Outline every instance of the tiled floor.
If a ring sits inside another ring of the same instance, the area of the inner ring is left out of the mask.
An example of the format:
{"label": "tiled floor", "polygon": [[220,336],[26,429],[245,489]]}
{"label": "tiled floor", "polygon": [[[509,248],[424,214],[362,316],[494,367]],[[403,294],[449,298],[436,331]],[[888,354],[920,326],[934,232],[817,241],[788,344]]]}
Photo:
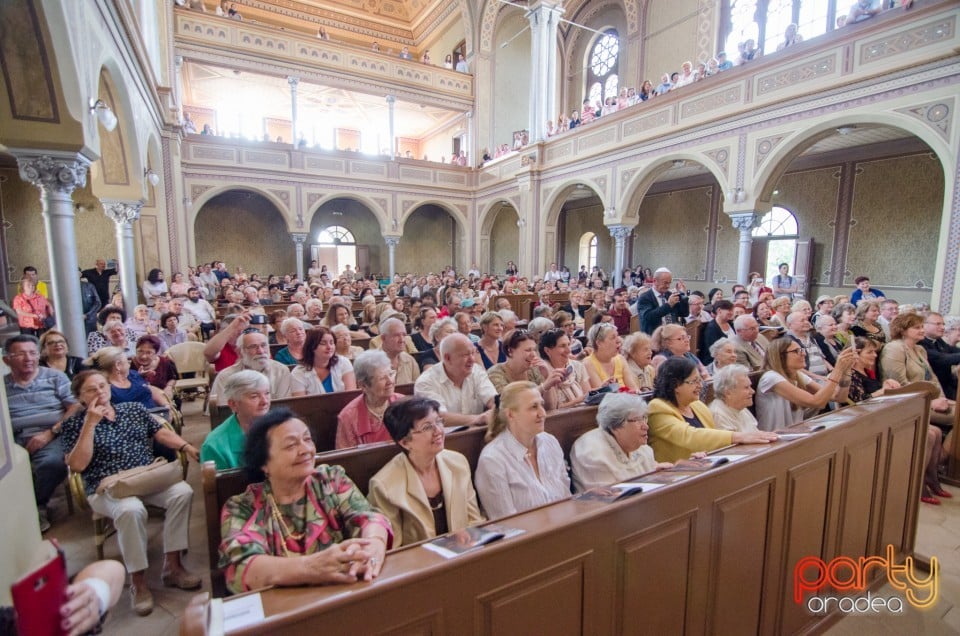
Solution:
{"label": "tiled floor", "polygon": [[[829,636],[870,636],[888,634],[960,634],[960,489],[950,489],[955,495],[955,499],[943,500],[943,506],[921,505],[917,549],[918,554],[937,556],[941,563],[940,598],[935,607],[925,611],[909,610],[902,615],[874,618],[848,617],[828,631]],[[154,592],[156,608],[150,616],[141,618],[133,614],[126,591],[117,607],[112,610],[105,627],[105,634],[173,635],[178,633],[180,616],[194,593],[163,588],[159,580],[162,561],[162,523],[160,519],[151,519],[148,525],[150,561],[148,580]],[[52,530],[45,536],[59,539],[66,552],[71,574],[95,558],[92,523],[89,514],[81,511],[67,517],[65,499],[61,496],[53,501],[55,513]],[[199,470],[196,465],[191,465],[188,480],[195,490],[190,528],[191,546],[185,562],[190,571],[203,575],[204,589],[209,590],[208,561],[205,537],[205,521]],[[184,438],[198,446],[208,430],[208,419],[201,415],[201,402],[184,403],[185,426]],[[106,546],[106,558],[120,558],[115,539],[110,538]],[[886,586],[875,594],[883,595],[896,593]]]}

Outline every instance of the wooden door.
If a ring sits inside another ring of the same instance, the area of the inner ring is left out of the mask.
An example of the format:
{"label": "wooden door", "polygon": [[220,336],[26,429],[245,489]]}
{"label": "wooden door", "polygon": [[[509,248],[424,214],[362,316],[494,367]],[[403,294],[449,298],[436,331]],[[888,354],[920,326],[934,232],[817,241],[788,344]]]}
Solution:
{"label": "wooden door", "polygon": [[358,245],[356,248],[357,257],[356,268],[357,271],[363,273],[365,276],[370,274],[370,259],[369,246],[363,245]]}
{"label": "wooden door", "polygon": [[797,278],[798,288],[795,298],[809,298],[809,288],[810,284],[813,280],[812,262],[814,246],[814,239],[796,240],[793,274]]}

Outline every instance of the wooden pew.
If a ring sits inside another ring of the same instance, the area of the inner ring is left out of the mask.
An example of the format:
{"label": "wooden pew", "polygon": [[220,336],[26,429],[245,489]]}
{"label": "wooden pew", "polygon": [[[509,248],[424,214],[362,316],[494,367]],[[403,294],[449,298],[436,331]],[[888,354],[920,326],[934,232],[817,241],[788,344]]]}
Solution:
{"label": "wooden pew", "polygon": [[[568,499],[508,518],[503,523],[525,534],[490,545],[453,563],[415,544],[391,552],[377,581],[346,586],[269,589],[261,592],[266,621],[239,633],[307,633],[320,629],[346,632],[361,624],[368,633],[395,632],[419,623],[437,633],[625,633],[642,624],[645,633],[718,633],[807,633],[823,631],[839,614],[815,615],[793,600],[793,568],[807,556],[884,556],[890,544],[898,562],[913,553],[930,397],[917,393],[866,402],[826,416],[840,424],[798,440],[719,451],[747,457],[710,471],[612,504]],[[202,605],[185,614],[182,634],[207,634]],[[886,582],[885,569],[876,567],[870,574],[871,589]]]}
{"label": "wooden pew", "polygon": [[[337,415],[352,399],[361,394],[360,390],[277,399],[272,402],[272,408],[283,407],[289,408],[302,417],[310,430],[319,453],[334,448],[336,435]],[[222,423],[231,415],[231,411],[225,403],[210,407],[211,430]],[[406,395],[413,395],[413,384],[396,385],[395,391]]]}

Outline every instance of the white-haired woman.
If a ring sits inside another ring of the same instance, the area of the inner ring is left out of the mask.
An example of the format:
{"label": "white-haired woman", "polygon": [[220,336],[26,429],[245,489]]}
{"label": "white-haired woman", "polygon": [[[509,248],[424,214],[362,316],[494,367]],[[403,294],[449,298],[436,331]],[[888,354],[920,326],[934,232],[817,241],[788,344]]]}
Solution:
{"label": "white-haired woman", "polygon": [[754,390],[749,376],[750,370],[745,366],[738,364],[732,364],[723,367],[716,372],[713,381],[715,399],[711,403],[709,408],[713,416],[715,429],[734,431],[749,432],[758,430],[757,421],[749,409],[753,402]]}
{"label": "white-haired woman", "polygon": [[329,329],[334,336],[336,354],[351,361],[355,360],[357,356],[363,352],[363,348],[352,344],[353,339],[349,328],[341,324],[337,324]]}
{"label": "white-haired woman", "polygon": [[369,350],[362,353],[356,358],[353,364],[354,375],[361,394],[349,402],[339,413],[336,440],[336,448],[348,448],[360,445],[393,440],[389,431],[384,425],[384,414],[388,406],[403,396],[394,391],[396,374],[387,355],[382,350]]}
{"label": "white-haired woman", "polygon": [[270,384],[268,378],[263,374],[257,371],[245,369],[231,375],[222,385],[222,396],[233,413],[225,421],[211,431],[206,437],[200,449],[200,462],[214,461],[218,471],[242,467],[247,434],[256,418],[264,415],[269,411],[271,403]]}
{"label": "white-haired woman", "polygon": [[323,319],[323,307],[321,299],[316,298],[311,298],[306,301],[304,308],[305,310],[305,320],[312,321],[319,321]]}
{"label": "white-haired woman", "polygon": [[442,358],[440,351],[440,343],[446,337],[458,331],[458,326],[455,320],[451,316],[435,321],[431,326],[429,332],[430,341],[433,343],[433,347],[418,360],[422,371],[424,371],[429,367],[439,363]]}
{"label": "white-haired woman", "polygon": [[656,370],[652,364],[653,352],[651,337],[642,331],[632,333],[624,339],[622,348],[623,354],[627,361],[629,369],[634,373],[637,378],[640,391],[652,391],[656,374]]}
{"label": "white-haired woman", "polygon": [[287,317],[280,325],[280,331],[287,344],[287,346],[279,350],[274,357],[276,361],[286,365],[293,365],[297,364],[302,360],[303,354],[303,348],[306,338],[306,330],[302,321],[298,318]]}
{"label": "white-haired woman", "polygon": [[596,416],[598,428],[583,434],[574,444],[570,453],[574,488],[578,492],[612,484],[663,468],[672,467],[671,463],[657,463],[652,450],[648,443],[647,403],[638,396],[623,393],[607,394],[600,405]]}
{"label": "white-haired woman", "polygon": [[713,359],[711,363],[706,366],[707,373],[712,376],[720,370],[720,369],[735,363],[737,359],[737,350],[735,344],[725,337],[717,340],[709,346],[709,352]]}

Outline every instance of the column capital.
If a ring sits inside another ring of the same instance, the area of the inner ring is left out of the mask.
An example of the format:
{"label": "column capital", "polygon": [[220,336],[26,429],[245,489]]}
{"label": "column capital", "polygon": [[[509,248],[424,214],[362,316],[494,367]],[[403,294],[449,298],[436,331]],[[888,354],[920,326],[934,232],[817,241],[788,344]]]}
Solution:
{"label": "column capital", "polygon": [[135,222],[139,219],[143,203],[142,201],[115,201],[103,200],[102,203],[105,215],[116,224],[121,225]]}
{"label": "column capital", "polygon": [[388,104],[394,104],[396,101],[396,97],[393,95],[389,95],[389,94],[385,96],[385,99]]}
{"label": "column capital", "polygon": [[612,237],[618,242],[622,242],[629,238],[633,231],[633,226],[625,225],[609,225],[608,228]]}
{"label": "column capital", "polygon": [[745,213],[738,213],[729,215],[733,225],[737,229],[742,232],[751,232],[754,228],[759,227],[762,216],[753,212],[747,212]]}
{"label": "column capital", "polygon": [[384,240],[387,246],[391,248],[395,248],[400,244],[401,237],[397,236],[384,236]]}
{"label": "column capital", "polygon": [[52,153],[38,154],[20,153],[12,151],[17,160],[20,178],[29,182],[44,192],[57,193],[68,196],[78,187],[83,187],[86,183],[87,174],[90,162],[83,156],[75,153],[63,154]]}
{"label": "column capital", "polygon": [[175,66],[179,71],[182,67],[184,62],[184,57],[180,55],[176,55],[174,58]]}
{"label": "column capital", "polygon": [[306,233],[294,232],[289,234],[296,245],[303,245],[307,240],[310,234]]}
{"label": "column capital", "polygon": [[287,79],[288,84],[290,85],[291,89],[296,89],[300,81],[300,78],[295,76],[288,76]]}

